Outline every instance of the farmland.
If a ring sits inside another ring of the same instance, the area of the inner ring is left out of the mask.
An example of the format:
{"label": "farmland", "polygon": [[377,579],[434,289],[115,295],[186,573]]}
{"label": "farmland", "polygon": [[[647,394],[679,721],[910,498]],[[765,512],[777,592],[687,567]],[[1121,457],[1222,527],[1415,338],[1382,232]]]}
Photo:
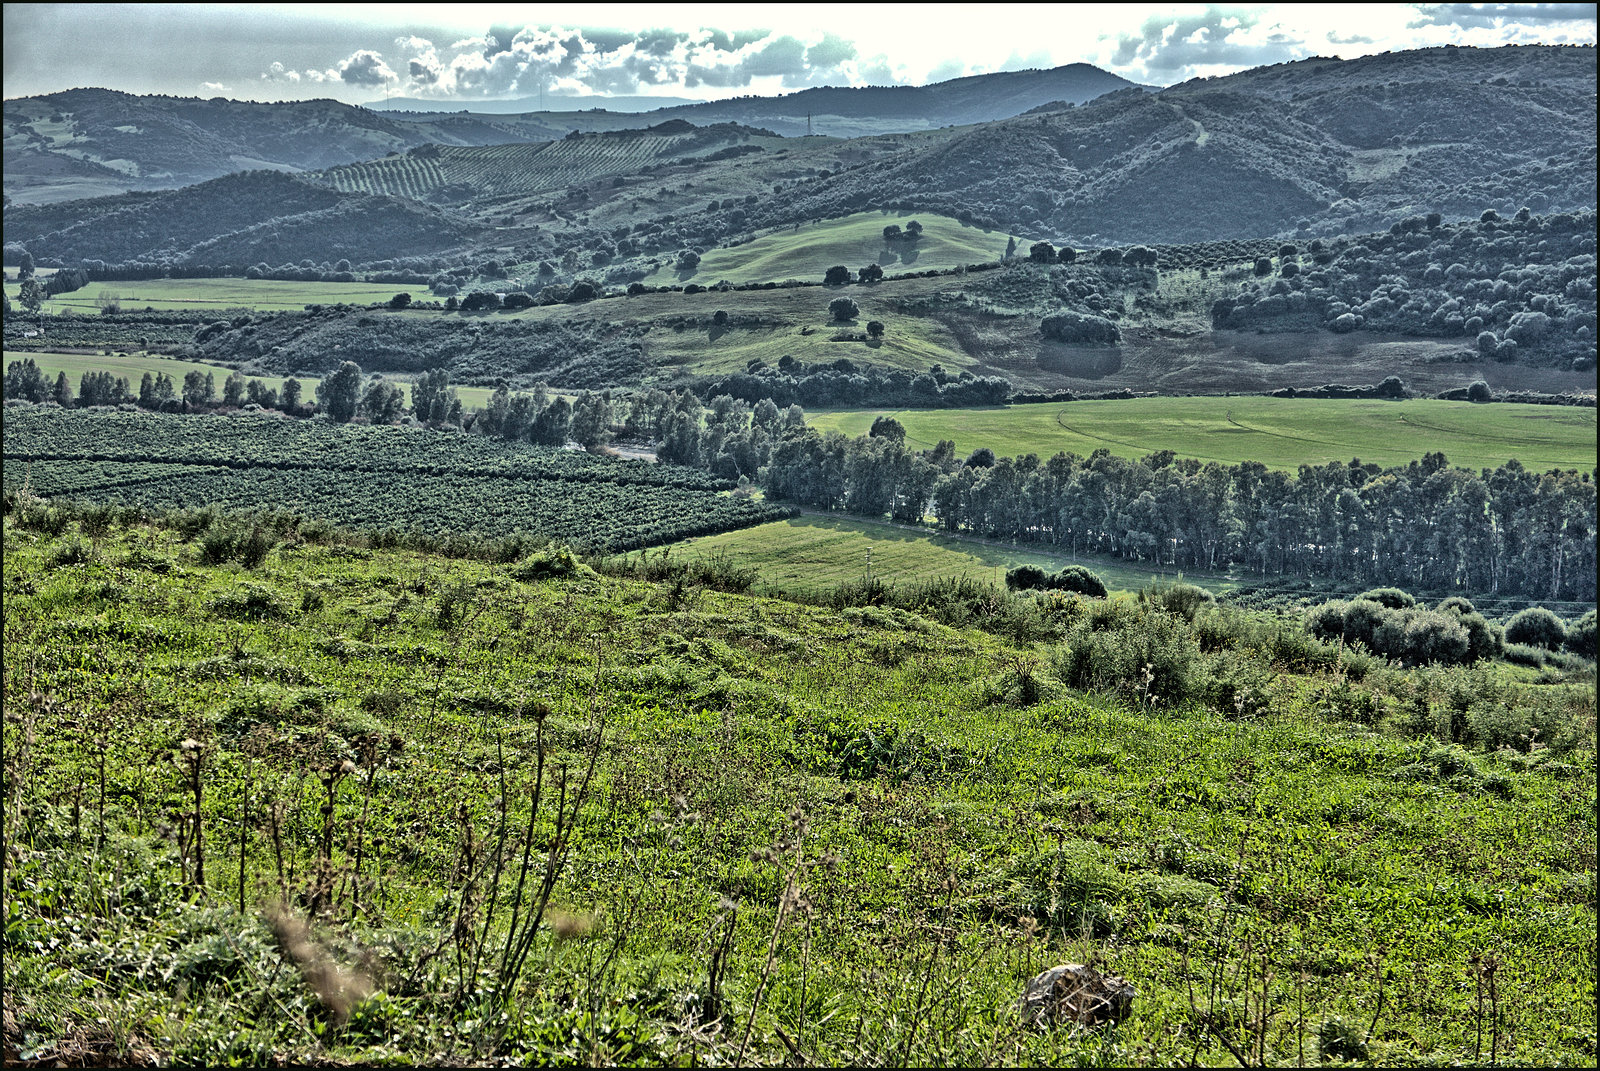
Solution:
{"label": "farmland", "polygon": [[[1037,565],[1052,572],[1075,562],[1090,568],[1114,592],[1129,593],[1175,575],[1171,570],[1155,571],[1117,562],[1044,552],[1028,547],[968,538],[847,517],[809,513],[802,516],[716,535],[692,538],[647,554],[706,559],[725,558],[736,565],[755,567],[760,575],[756,590],[785,592],[810,597],[820,596],[841,583],[870,575],[892,584],[957,577],[967,577],[1003,584],[1006,569],[1019,565]],[[1187,576],[1183,579],[1222,594],[1237,584],[1228,578]]]}
{"label": "farmland", "polygon": [[228,511],[287,510],[349,527],[471,533],[475,539],[526,533],[603,550],[624,550],[774,519],[790,511],[722,493],[729,485],[701,472],[484,439],[387,427],[335,426],[244,414],[225,419],[142,414],[9,410],[5,424],[5,485],[43,495],[72,495],[153,509],[216,506]]}
{"label": "farmland", "polygon": [[[231,278],[158,279],[93,282],[79,290],[55,295],[45,302],[44,312],[55,315],[68,312],[80,315],[99,316],[103,302],[114,298],[124,309],[187,310],[214,312],[235,309],[266,311],[299,311],[309,304],[366,304],[388,301],[395,293],[407,290],[406,286],[390,283],[289,281]],[[6,294],[13,303],[18,301],[19,283],[6,282]]]}
{"label": "farmland", "polygon": [[1170,449],[1179,456],[1228,463],[1258,461],[1278,470],[1358,459],[1384,465],[1404,464],[1429,452],[1443,452],[1453,464],[1468,468],[1495,467],[1515,458],[1530,470],[1595,468],[1596,416],[1594,408],[1413,400],[1282,399],[1252,396],[1226,397],[1165,397],[940,410],[846,410],[809,413],[808,424],[853,436],[865,433],[878,416],[891,415],[905,427],[908,443],[923,449],[950,438],[962,454],[986,446],[1000,455],[1076,453],[1084,457],[1101,448],[1130,459]]}
{"label": "farmland", "polygon": [[[64,371],[75,390],[84,372],[104,371],[127,379],[136,391],[143,374],[165,374],[177,381],[192,371],[213,375],[219,386],[235,369],[228,367],[165,357],[155,353],[113,353],[109,354],[67,353],[6,350],[3,358],[5,365],[17,360],[32,359],[45,375],[52,379]],[[489,388],[454,386],[464,405],[478,407],[485,405],[493,392]],[[296,376],[308,398],[320,382],[319,376]],[[281,389],[285,376],[262,375],[252,376],[274,390]]]}
{"label": "farmland", "polygon": [[[723,280],[738,283],[797,279],[819,281],[830,266],[842,264],[854,272],[869,264],[879,264],[888,273],[951,268],[966,264],[998,261],[1006,253],[1008,234],[978,227],[942,215],[881,211],[860,213],[780,230],[734,246],[707,250],[694,273],[682,273],[664,267],[650,281],[658,284],[672,279],[708,283]],[[915,242],[887,242],[882,234],[886,226],[903,227],[914,219],[923,225],[922,237]]]}

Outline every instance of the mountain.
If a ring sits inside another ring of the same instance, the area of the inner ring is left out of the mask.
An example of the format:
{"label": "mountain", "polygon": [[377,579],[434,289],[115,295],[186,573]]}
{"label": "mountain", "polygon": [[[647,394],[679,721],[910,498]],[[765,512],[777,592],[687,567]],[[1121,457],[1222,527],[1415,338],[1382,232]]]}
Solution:
{"label": "mountain", "polygon": [[602,110],[610,112],[631,113],[649,112],[664,108],[704,103],[697,99],[662,96],[577,96],[553,93],[548,95],[492,100],[443,100],[408,97],[397,97],[368,102],[364,107],[376,111],[428,114],[436,113],[507,114],[517,115],[559,110],[565,108],[573,110]]}

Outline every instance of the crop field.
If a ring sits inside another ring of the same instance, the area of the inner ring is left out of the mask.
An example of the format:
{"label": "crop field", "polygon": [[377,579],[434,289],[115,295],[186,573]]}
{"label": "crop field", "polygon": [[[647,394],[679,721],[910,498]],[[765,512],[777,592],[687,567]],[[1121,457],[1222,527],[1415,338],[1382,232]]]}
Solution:
{"label": "crop field", "polygon": [[[43,310],[48,314],[100,315],[103,296],[115,296],[124,309],[187,310],[217,311],[240,308],[262,311],[299,311],[309,304],[349,303],[362,305],[389,300],[394,294],[407,290],[420,299],[426,290],[394,283],[281,281],[264,279],[224,278],[195,278],[94,282],[76,291],[55,295],[44,303]],[[20,284],[7,282],[6,295],[15,305]]]}
{"label": "crop field", "polygon": [[[538,580],[526,569],[301,538],[275,543],[255,567],[205,560],[212,535],[16,504],[4,527],[7,927],[4,981],[16,1048],[106,1065],[642,1064],[834,1066],[1149,1066],[1300,1063],[1586,1065],[1595,1030],[1593,685],[1510,685],[1479,669],[1404,672],[1298,638],[1281,621],[1221,615],[1202,619],[1219,652],[1200,654],[1190,625],[1165,616],[1160,661],[1179,657],[1209,690],[1176,704],[1146,700],[1135,679],[1088,691],[1062,684],[1078,645],[1133,634],[1146,617],[1130,603],[1067,602],[1070,629],[1018,640],[880,606],[837,611],[761,597],[579,573]],[[1135,994],[1115,1027],[1029,1026],[1015,1005],[1029,977],[1070,961],[1125,977]],[[1535,723],[1544,747],[1504,744]],[[1465,743],[1449,743],[1455,703]]]}
{"label": "crop field", "polygon": [[1595,468],[1596,410],[1588,407],[1483,404],[1425,399],[1402,401],[1237,397],[1167,397],[942,410],[851,410],[808,413],[808,424],[853,436],[866,433],[877,416],[891,415],[906,428],[908,443],[929,448],[941,439],[952,439],[960,453],[987,446],[1000,455],[1037,454],[1044,458],[1062,450],[1086,456],[1098,449],[1135,459],[1164,449],[1181,456],[1233,464],[1254,459],[1279,470],[1358,459],[1387,466],[1406,463],[1430,452],[1443,452],[1453,465],[1470,468],[1496,467],[1514,458],[1531,470]]}
{"label": "crop field", "polygon": [[224,418],[81,411],[11,410],[5,418],[5,485],[45,496],[69,495],[154,509],[218,507],[227,511],[286,510],[349,527],[466,533],[482,538],[531,533],[601,550],[626,550],[775,519],[791,510],[724,493],[731,485],[696,470],[460,436],[388,427],[343,426],[247,415]]}
{"label": "crop field", "polygon": [[[136,391],[145,372],[168,375],[178,384],[190,370],[213,374],[220,397],[223,381],[235,370],[229,367],[180,360],[149,353],[82,354],[7,350],[2,358],[6,365],[15,360],[32,359],[52,381],[58,373],[65,372],[75,391],[83,373],[91,371],[107,371],[115,376],[127,378]],[[465,407],[484,407],[493,393],[489,388],[454,386]],[[297,376],[308,402],[321,377]],[[286,377],[262,375],[248,377],[259,379],[272,389],[280,389]],[[407,382],[403,376],[392,376],[396,382]]]}
{"label": "crop field", "polygon": [[[1178,579],[1172,571],[1141,570],[1115,561],[1046,553],[1026,548],[840,516],[811,514],[711,536],[696,537],[647,553],[687,558],[724,558],[736,565],[755,567],[761,576],[756,589],[815,596],[869,574],[892,584],[964,576],[1004,585],[1005,570],[1018,565],[1036,565],[1053,572],[1069,564],[1081,564],[1096,574],[1114,593],[1136,591],[1156,581]],[[1228,578],[1184,575],[1183,579],[1219,594],[1233,589],[1237,584]]]}
{"label": "crop field", "polygon": [[738,144],[781,144],[781,139],[741,136],[695,129],[682,132],[623,131],[590,135],[535,144],[513,144],[471,147],[435,146],[429,150],[331,168],[319,177],[343,192],[387,194],[423,199],[446,188],[459,188],[451,200],[556,192],[609,176],[632,174],[661,163],[679,161]]}
{"label": "crop field", "polygon": [[[830,266],[842,264],[854,272],[873,262],[882,266],[886,274],[915,270],[946,269],[965,264],[998,261],[1006,251],[1009,234],[988,230],[941,215],[874,211],[799,226],[796,230],[771,233],[734,247],[707,250],[694,273],[680,273],[669,267],[658,270],[650,281],[658,285],[671,279],[709,284],[722,280],[738,283],[798,279],[819,281]],[[914,244],[885,242],[882,232],[890,223],[902,227],[914,218],[924,225],[921,239]],[[1027,245],[1019,235],[1017,244],[1025,250]]]}

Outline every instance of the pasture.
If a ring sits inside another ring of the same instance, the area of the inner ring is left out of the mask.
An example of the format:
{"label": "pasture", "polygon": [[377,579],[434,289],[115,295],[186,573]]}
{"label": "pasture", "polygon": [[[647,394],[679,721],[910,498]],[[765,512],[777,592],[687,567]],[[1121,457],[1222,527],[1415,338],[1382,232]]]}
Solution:
{"label": "pasture", "polygon": [[[776,281],[790,279],[819,280],[830,266],[844,264],[854,273],[867,264],[878,263],[887,274],[950,268],[965,264],[998,261],[1005,252],[1010,234],[988,230],[941,215],[880,211],[870,211],[773,232],[736,246],[706,251],[696,271],[683,273],[669,266],[658,270],[647,280],[657,285],[670,281],[710,284],[725,279],[734,283]],[[914,244],[885,242],[882,230],[891,224],[903,227],[914,218],[924,226],[921,239]],[[1028,243],[1018,235],[1018,245],[1025,253]]]}
{"label": "pasture", "polygon": [[1165,449],[1180,456],[1233,464],[1254,459],[1279,470],[1358,459],[1387,466],[1406,463],[1434,451],[1444,453],[1453,465],[1469,468],[1496,467],[1514,458],[1531,470],[1595,468],[1596,411],[1585,407],[1486,404],[1420,399],[1406,401],[1285,399],[1257,396],[1211,397],[1164,397],[937,410],[844,410],[808,413],[808,423],[822,431],[837,430],[851,436],[867,433],[876,417],[890,414],[906,428],[908,445],[926,449],[942,439],[953,439],[960,454],[985,446],[1002,456],[1035,453],[1044,458],[1062,450],[1086,456],[1099,449],[1134,459]]}
{"label": "pasture", "polygon": [[[799,517],[710,536],[689,539],[646,554],[707,558],[724,557],[734,564],[755,567],[761,575],[756,589],[811,597],[828,592],[842,582],[870,575],[894,584],[965,576],[1004,585],[1005,570],[1018,565],[1036,565],[1054,573],[1067,564],[1081,564],[1099,576],[1114,593],[1136,591],[1156,580],[1178,578],[1171,570],[1157,571],[1082,555],[1052,554],[1042,550],[852,518],[808,513]],[[1182,578],[1219,594],[1237,586],[1229,578],[1186,576]]]}
{"label": "pasture", "polygon": [[[297,311],[309,304],[322,304],[387,302],[397,292],[410,292],[418,301],[427,298],[426,287],[387,283],[260,280],[227,278],[125,280],[93,282],[81,289],[51,297],[44,303],[44,311],[51,314],[99,315],[103,302],[114,296],[124,310],[191,310],[216,311],[239,308],[261,311]],[[16,304],[20,284],[8,281],[5,286],[7,297]]]}

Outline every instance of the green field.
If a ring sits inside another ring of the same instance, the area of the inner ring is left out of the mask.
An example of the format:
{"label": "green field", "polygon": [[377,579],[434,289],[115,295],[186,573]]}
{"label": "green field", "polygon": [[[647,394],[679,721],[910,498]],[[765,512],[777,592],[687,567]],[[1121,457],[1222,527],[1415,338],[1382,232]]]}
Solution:
{"label": "green field", "polygon": [[[79,290],[50,297],[42,307],[50,315],[70,311],[79,315],[99,315],[102,295],[115,295],[124,309],[184,310],[189,309],[213,311],[234,308],[246,308],[263,311],[302,310],[306,304],[352,303],[362,305],[388,300],[397,292],[409,292],[420,301],[426,294],[426,284],[411,286],[392,283],[351,283],[254,280],[239,278],[200,278],[96,282]],[[17,304],[20,284],[7,281],[5,288],[8,299]]]}
{"label": "green field", "polygon": [[[821,278],[830,266],[843,264],[854,272],[871,263],[879,263],[887,274],[950,268],[965,264],[997,261],[1004,255],[1010,235],[973,226],[945,216],[873,210],[769,234],[736,247],[707,250],[695,272],[681,275],[670,266],[658,270],[649,280],[659,286],[670,278],[707,285],[724,279],[736,283]],[[888,224],[903,226],[914,218],[924,225],[922,237],[913,247],[904,243],[886,244],[881,233]],[[1019,246],[1026,250],[1027,242],[1018,236]]]}
{"label": "green field", "polygon": [[[92,354],[8,351],[3,356],[4,363],[30,358],[52,379],[60,372],[65,372],[75,392],[84,371],[107,371],[119,377],[127,377],[135,391],[144,373],[166,373],[178,383],[192,370],[215,375],[217,392],[220,397],[223,382],[234,370],[227,367],[180,360],[149,353],[100,355]],[[458,386],[456,390],[464,406],[471,408],[485,406],[492,392],[489,388]],[[308,403],[321,377],[298,376]],[[285,377],[265,375],[256,377],[274,389],[281,389]]]}
{"label": "green field", "polygon": [[[1072,563],[1084,565],[1101,578],[1113,592],[1136,591],[1159,579],[1177,579],[1175,572],[1145,570],[1106,560],[1052,554],[993,542],[842,517],[812,514],[677,543],[668,548],[672,555],[691,557],[725,557],[732,563],[757,567],[760,575],[758,589],[815,597],[845,581],[858,579],[867,574],[894,583],[967,576],[1003,585],[1006,569],[1031,563],[1053,572]],[[1187,576],[1183,578],[1218,593],[1233,589],[1237,585],[1227,578]]]}
{"label": "green field", "polygon": [[837,430],[851,436],[867,433],[876,416],[891,415],[906,428],[908,444],[924,448],[951,438],[960,453],[987,446],[1003,457],[1034,453],[1044,458],[1062,450],[1085,456],[1100,448],[1131,459],[1169,448],[1180,456],[1233,464],[1253,459],[1279,470],[1358,459],[1386,466],[1404,464],[1434,450],[1444,453],[1452,464],[1469,468],[1496,467],[1515,457],[1529,469],[1594,469],[1596,453],[1596,412],[1594,408],[1453,402],[1428,399],[1402,401],[1283,399],[1255,396],[1229,397],[1167,397],[940,410],[846,410],[810,413],[807,422],[823,431]]}

